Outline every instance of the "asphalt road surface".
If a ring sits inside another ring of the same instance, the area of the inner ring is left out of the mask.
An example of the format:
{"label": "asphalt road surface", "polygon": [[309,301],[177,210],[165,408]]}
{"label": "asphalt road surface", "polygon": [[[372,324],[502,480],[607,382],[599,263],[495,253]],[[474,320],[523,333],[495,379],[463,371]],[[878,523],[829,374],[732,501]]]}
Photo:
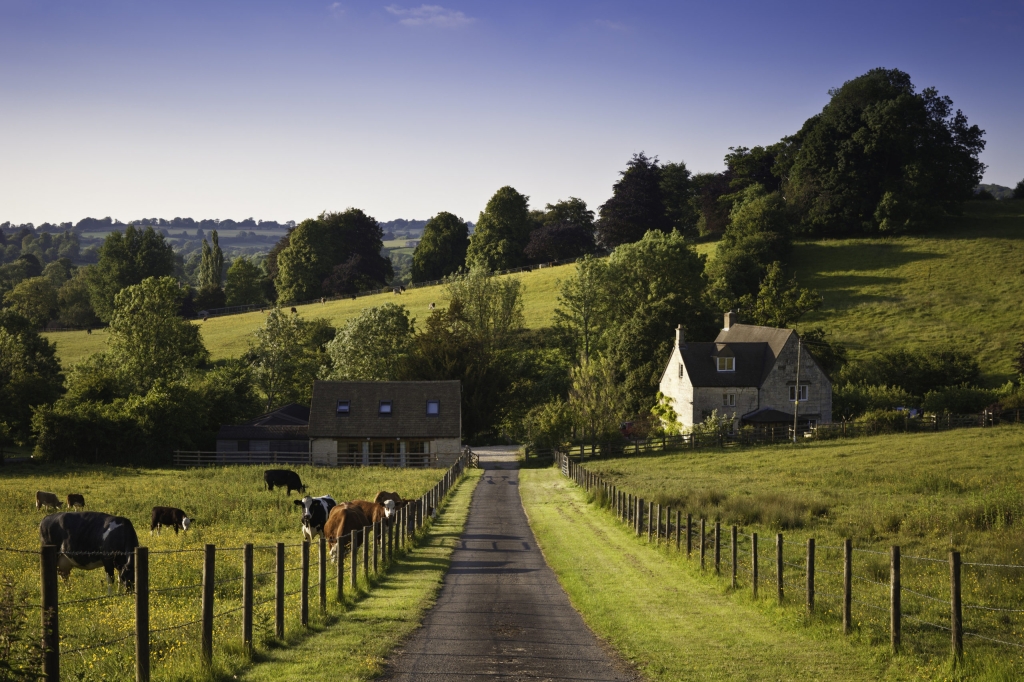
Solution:
{"label": "asphalt road surface", "polygon": [[637,676],[602,645],[574,610],[538,548],[519,499],[517,463],[512,453],[483,449],[480,466],[486,470],[473,496],[466,528],[451,558],[451,566],[438,600],[421,627],[389,660],[384,678],[395,681],[420,680],[634,680]]}

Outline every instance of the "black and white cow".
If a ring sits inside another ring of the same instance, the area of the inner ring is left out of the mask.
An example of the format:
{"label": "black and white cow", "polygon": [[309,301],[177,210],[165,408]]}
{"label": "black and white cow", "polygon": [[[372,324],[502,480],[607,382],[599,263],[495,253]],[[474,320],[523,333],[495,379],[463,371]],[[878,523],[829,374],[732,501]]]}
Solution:
{"label": "black and white cow", "polygon": [[137,534],[129,519],[104,513],[91,512],[60,512],[46,516],[40,524],[40,537],[43,545],[55,545],[59,548],[57,571],[62,578],[67,579],[72,568],[91,570],[102,566],[107,574],[108,595],[112,589],[115,568],[119,574],[119,581],[129,593],[134,589],[134,551],[139,545]]}
{"label": "black and white cow", "polygon": [[294,504],[303,508],[301,520],[303,539],[311,542],[316,537],[323,534],[323,530],[332,509],[336,504],[335,500],[329,496],[316,497],[306,496],[300,500],[296,500]]}
{"label": "black and white cow", "polygon": [[152,510],[150,535],[153,534],[154,529],[159,533],[163,526],[173,527],[177,536],[179,528],[184,531],[188,531],[192,521],[183,510],[173,507],[155,506]]}
{"label": "black and white cow", "polygon": [[268,489],[272,491],[275,486],[280,487],[286,487],[288,495],[293,490],[305,492],[305,487],[302,483],[298,474],[294,471],[281,469],[271,469],[264,472],[264,479]]}

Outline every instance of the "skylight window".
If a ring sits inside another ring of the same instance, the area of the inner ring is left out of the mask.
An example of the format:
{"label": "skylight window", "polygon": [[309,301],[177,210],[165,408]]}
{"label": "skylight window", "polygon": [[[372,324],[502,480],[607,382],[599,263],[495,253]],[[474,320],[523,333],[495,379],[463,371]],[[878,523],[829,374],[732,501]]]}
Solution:
{"label": "skylight window", "polygon": [[426,416],[439,416],[440,402],[439,400],[428,400],[426,403]]}
{"label": "skylight window", "polygon": [[388,400],[383,400],[379,402],[379,416],[392,416],[392,401]]}
{"label": "skylight window", "polygon": [[342,416],[342,415],[347,416],[350,412],[350,401],[346,400],[339,400],[337,404],[337,415]]}

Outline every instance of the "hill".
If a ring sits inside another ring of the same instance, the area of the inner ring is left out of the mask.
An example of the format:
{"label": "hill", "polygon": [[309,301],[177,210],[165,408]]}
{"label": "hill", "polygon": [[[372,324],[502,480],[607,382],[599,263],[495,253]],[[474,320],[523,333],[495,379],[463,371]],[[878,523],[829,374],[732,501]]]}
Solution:
{"label": "hill", "polygon": [[[917,348],[950,344],[978,355],[987,381],[1000,384],[1012,376],[1012,348],[1024,338],[1024,313],[1019,304],[1024,292],[1024,202],[969,202],[965,214],[942,231],[928,236],[885,237],[797,242],[791,261],[802,284],[815,288],[825,297],[822,308],[801,321],[800,328],[819,324],[849,346],[852,358],[862,358],[880,350],[898,346]],[[422,322],[431,302],[442,303],[440,287],[412,288],[398,298],[393,293],[298,307],[301,316],[324,316],[337,326],[366,308],[389,302],[401,302]],[[558,281],[567,277],[573,266],[559,266],[517,275],[525,285],[526,324],[531,328],[549,327],[557,301]],[[246,348],[246,336],[263,322],[260,312],[211,319],[201,324],[205,341],[215,359],[236,356]],[[57,344],[62,362],[67,366],[105,348],[105,332],[81,332],[59,332],[46,335]],[[715,244],[700,244],[699,251],[713,256]]]}

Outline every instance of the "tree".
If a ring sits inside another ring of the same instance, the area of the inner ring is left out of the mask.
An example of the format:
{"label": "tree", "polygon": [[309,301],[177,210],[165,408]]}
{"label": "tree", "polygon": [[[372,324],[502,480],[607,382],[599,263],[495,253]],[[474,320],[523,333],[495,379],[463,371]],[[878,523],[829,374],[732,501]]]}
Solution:
{"label": "tree", "polygon": [[23,280],[3,296],[7,306],[30,321],[35,328],[42,328],[57,313],[57,292],[47,277],[41,276]]}
{"label": "tree", "polygon": [[327,294],[341,294],[381,287],[394,276],[390,260],[381,255],[383,231],[377,221],[358,209],[351,208],[341,213],[322,213],[317,218],[302,221],[290,235],[288,246],[281,250],[277,258],[278,276],[276,282],[279,303],[312,299]]}
{"label": "tree", "polygon": [[444,287],[445,294],[451,303],[457,303],[468,332],[476,338],[484,348],[491,350],[505,348],[514,334],[524,327],[523,285],[519,279],[512,277],[498,277],[481,268],[474,268],[468,272],[449,278]]}
{"label": "tree", "polygon": [[238,306],[264,303],[263,290],[263,272],[251,259],[244,256],[240,256],[234,260],[228,270],[225,286],[226,302],[228,306]]}
{"label": "tree", "polygon": [[1024,180],[1020,180],[1014,188],[1012,198],[1015,200],[1024,200]]}
{"label": "tree", "polygon": [[532,262],[545,262],[574,259],[595,251],[594,230],[594,212],[588,209],[586,203],[581,199],[571,196],[570,199],[546,205],[546,211],[539,216],[540,226],[532,231],[524,253]]}
{"label": "tree", "polygon": [[666,232],[672,229],[671,221],[666,212],[662,191],[662,170],[657,157],[649,158],[642,151],[631,158],[625,171],[620,172],[621,179],[613,185],[613,195],[600,207],[597,225],[597,241],[605,249],[610,250],[622,244],[639,241],[649,230]]}
{"label": "tree", "polygon": [[757,325],[783,328],[795,323],[806,313],[817,309],[821,304],[821,296],[815,291],[800,287],[795,278],[786,279],[780,262],[776,261],[769,265],[756,297],[748,295],[741,298],[740,306],[752,322]]}
{"label": "tree", "polygon": [[1013,368],[1024,382],[1024,341],[1017,343],[1015,347],[1015,356],[1013,362]]}
{"label": "tree", "polygon": [[126,381],[133,385],[136,392],[144,392],[158,381],[174,381],[182,378],[190,371],[209,361],[209,354],[202,341],[199,327],[177,316],[184,294],[173,277],[150,277],[138,284],[126,287],[116,295],[109,329],[110,333],[108,354],[109,361]]}
{"label": "tree", "polygon": [[439,280],[456,272],[465,265],[469,241],[469,233],[468,224],[452,213],[441,212],[431,218],[425,225],[421,239],[413,254],[411,272],[411,282],[417,282]]}
{"label": "tree", "polygon": [[414,330],[414,323],[405,307],[394,303],[388,303],[363,311],[358,317],[351,319],[340,329],[327,347],[333,369],[330,378],[340,380],[391,381],[400,379],[411,346]]}
{"label": "tree", "polygon": [[802,343],[813,356],[821,370],[835,383],[842,369],[848,364],[848,352],[845,345],[837,341],[829,339],[824,329],[820,327],[813,327],[800,333]]}
{"label": "tree", "polygon": [[672,228],[689,237],[695,237],[699,235],[698,225],[700,214],[695,205],[697,186],[694,182],[692,174],[683,162],[666,164],[662,167],[661,178],[661,190],[666,214]]}
{"label": "tree", "polygon": [[43,270],[42,276],[46,277],[54,288],[58,289],[75,275],[77,268],[68,258],[62,257],[49,263]]}
{"label": "tree", "polygon": [[72,278],[63,284],[57,292],[57,300],[58,318],[62,325],[74,327],[89,327],[97,325],[99,321],[92,307],[89,287],[88,272],[84,269],[78,269]]}
{"label": "tree", "polygon": [[616,380],[616,374],[612,363],[598,356],[591,358],[583,358],[579,366],[572,369],[572,385],[570,389],[568,403],[577,427],[577,433],[585,441],[596,443],[605,438],[618,435],[620,419],[625,415],[625,401],[622,388]]}
{"label": "tree", "polygon": [[242,359],[252,368],[255,385],[263,396],[266,411],[290,402],[308,404],[311,398],[312,381],[317,377],[328,358],[325,353],[326,345],[334,336],[334,331],[324,319],[306,321],[279,308],[273,308],[267,315],[265,324],[253,332],[248,341],[248,349]]}
{"label": "tree", "polygon": [[31,435],[31,421],[33,409],[52,402],[58,398],[63,390],[63,377],[55,346],[39,335],[30,321],[13,311],[0,309],[0,424],[6,423],[10,438],[18,444],[27,444]]}
{"label": "tree", "polygon": [[561,284],[557,305],[554,314],[554,326],[571,358],[589,357],[599,350],[601,339],[607,325],[607,266],[604,260],[588,256],[579,261],[573,274]]}
{"label": "tree", "polygon": [[470,239],[466,260],[471,267],[481,267],[494,271],[517,267],[526,263],[524,250],[529,241],[530,234],[535,225],[531,219],[528,204],[529,198],[509,186],[503,186],[488,201],[484,210],[480,214],[473,234]]}
{"label": "tree", "polygon": [[139,284],[146,278],[172,276],[175,271],[175,257],[172,247],[151,226],[142,231],[129,224],[123,233],[116,231],[109,234],[101,247],[98,263],[89,269],[92,304],[97,316],[108,323],[113,317],[116,294],[126,287]]}
{"label": "tree", "polygon": [[897,232],[921,228],[936,217],[959,212],[962,202],[970,199],[986,168],[978,159],[985,145],[982,129],[968,124],[966,116],[959,110],[954,113],[952,101],[929,87],[918,93],[908,74],[898,70],[876,68],[830,92],[831,99],[822,111],[808,120],[797,134],[783,141],[782,157],[775,168],[779,175],[788,178],[785,194],[800,210],[803,230],[818,234]]}
{"label": "tree", "polygon": [[733,192],[741,191],[754,184],[759,185],[769,193],[781,190],[781,180],[775,173],[776,157],[781,144],[777,144],[768,147],[756,146],[752,148],[740,147],[730,147],[730,153],[725,156],[725,162],[728,169],[729,186]]}

